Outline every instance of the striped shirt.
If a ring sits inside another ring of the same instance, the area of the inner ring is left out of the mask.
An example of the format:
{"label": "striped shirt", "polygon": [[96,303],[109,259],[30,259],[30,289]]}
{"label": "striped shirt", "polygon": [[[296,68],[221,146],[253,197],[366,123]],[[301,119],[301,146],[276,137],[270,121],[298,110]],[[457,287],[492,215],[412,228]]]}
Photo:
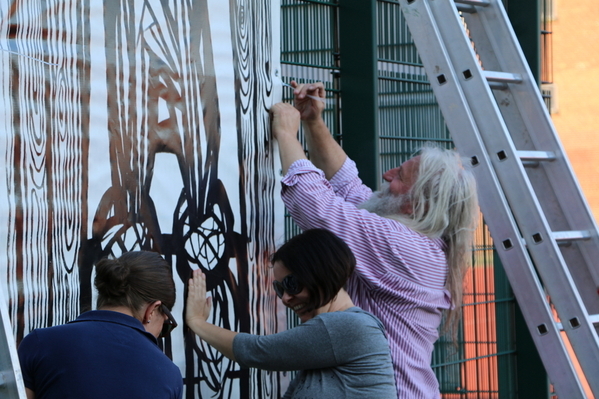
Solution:
{"label": "striped shirt", "polygon": [[313,228],[325,228],[335,233],[349,245],[357,260],[356,271],[348,283],[347,289],[356,305],[378,317],[386,327],[389,340],[399,398],[420,399],[439,398],[439,386],[431,365],[431,356],[441,320],[441,311],[451,306],[450,294],[444,287],[447,271],[447,265],[442,240],[429,238],[408,228],[397,221],[382,217],[356,207],[371,196],[372,191],[361,182],[354,162],[347,159],[342,167],[330,181],[326,180],[324,173],[304,158],[293,163],[282,181],[282,198],[293,219],[302,230]]}

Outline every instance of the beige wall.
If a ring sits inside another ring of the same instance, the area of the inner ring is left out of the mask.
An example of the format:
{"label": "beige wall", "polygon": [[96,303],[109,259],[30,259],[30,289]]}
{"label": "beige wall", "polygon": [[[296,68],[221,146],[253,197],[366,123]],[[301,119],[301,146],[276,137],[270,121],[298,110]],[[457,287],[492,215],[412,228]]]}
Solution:
{"label": "beige wall", "polygon": [[553,79],[556,88],[557,112],[552,115],[555,125],[584,193],[597,221],[599,222],[599,0],[554,0],[555,18],[553,22]]}

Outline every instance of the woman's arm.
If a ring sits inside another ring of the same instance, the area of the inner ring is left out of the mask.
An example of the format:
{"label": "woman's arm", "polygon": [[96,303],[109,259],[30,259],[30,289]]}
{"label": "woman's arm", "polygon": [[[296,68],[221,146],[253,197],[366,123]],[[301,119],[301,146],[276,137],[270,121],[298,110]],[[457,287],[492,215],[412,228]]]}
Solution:
{"label": "woman's arm", "polygon": [[35,392],[32,390],[28,388],[25,388],[26,392],[27,399],[35,399]]}
{"label": "woman's arm", "polygon": [[207,319],[211,311],[211,298],[206,298],[206,276],[199,270],[195,270],[189,282],[189,287],[187,300],[186,319],[187,325],[203,340],[216,349],[228,358],[235,361],[233,350],[233,340],[238,333],[219,327],[207,322]]}
{"label": "woman's arm", "polygon": [[256,335],[240,333],[236,338],[234,345],[238,363],[245,367],[251,367],[273,371],[288,371],[334,367],[338,365],[328,331],[320,318],[316,317],[291,329],[268,335]]}

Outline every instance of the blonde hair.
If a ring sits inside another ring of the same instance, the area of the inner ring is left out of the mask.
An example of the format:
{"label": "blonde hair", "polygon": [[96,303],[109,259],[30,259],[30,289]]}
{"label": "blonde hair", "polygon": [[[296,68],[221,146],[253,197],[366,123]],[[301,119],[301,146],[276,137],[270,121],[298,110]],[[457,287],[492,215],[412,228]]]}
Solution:
{"label": "blonde hair", "polygon": [[450,292],[453,306],[447,311],[444,327],[444,332],[450,332],[455,339],[457,323],[461,315],[461,308],[464,276],[472,261],[473,233],[479,216],[475,177],[471,171],[469,162],[464,162],[456,151],[448,150],[432,145],[427,145],[421,149],[416,180],[407,195],[413,207],[412,215],[399,214],[388,216],[416,231],[431,238],[442,238],[446,244],[445,252],[447,257],[448,271],[446,289]]}

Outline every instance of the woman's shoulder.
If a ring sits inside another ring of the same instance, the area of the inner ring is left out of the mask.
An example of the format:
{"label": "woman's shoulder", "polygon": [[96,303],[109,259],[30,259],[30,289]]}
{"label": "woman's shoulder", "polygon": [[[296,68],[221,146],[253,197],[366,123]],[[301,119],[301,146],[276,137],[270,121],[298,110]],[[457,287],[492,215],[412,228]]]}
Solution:
{"label": "woman's shoulder", "polygon": [[354,331],[359,331],[363,329],[369,329],[372,327],[376,327],[384,333],[384,328],[382,322],[374,315],[356,306],[354,306],[343,311],[331,312],[321,314],[317,317],[321,318],[324,324],[331,327],[333,325],[340,328],[348,328],[349,324]]}
{"label": "woman's shoulder", "polygon": [[341,311],[329,312],[318,315],[324,317],[339,318],[363,319],[367,320],[371,319],[378,320],[374,315],[369,312],[364,310],[356,305]]}

